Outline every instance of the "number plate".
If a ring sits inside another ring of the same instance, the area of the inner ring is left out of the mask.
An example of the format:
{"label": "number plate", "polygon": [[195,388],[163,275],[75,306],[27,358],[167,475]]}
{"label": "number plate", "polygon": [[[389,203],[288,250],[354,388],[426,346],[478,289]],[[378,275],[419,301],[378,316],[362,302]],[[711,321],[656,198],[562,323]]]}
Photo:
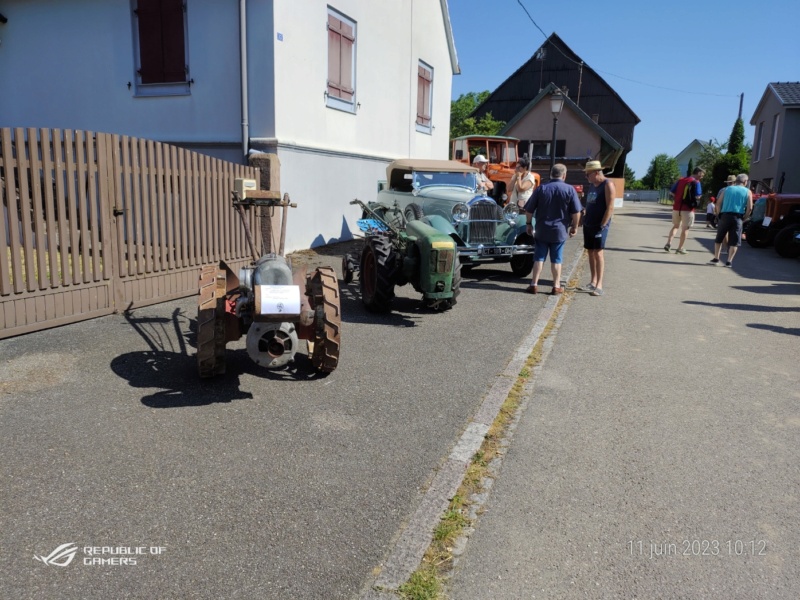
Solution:
{"label": "number plate", "polygon": [[511,254],[511,247],[485,247],[479,249],[479,255],[486,256],[492,256],[507,255]]}

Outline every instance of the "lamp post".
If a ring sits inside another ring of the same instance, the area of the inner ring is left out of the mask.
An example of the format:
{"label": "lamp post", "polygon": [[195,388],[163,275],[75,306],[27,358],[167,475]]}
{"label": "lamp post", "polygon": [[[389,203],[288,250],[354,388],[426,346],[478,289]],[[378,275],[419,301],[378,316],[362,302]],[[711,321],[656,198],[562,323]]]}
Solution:
{"label": "lamp post", "polygon": [[553,115],[553,130],[551,148],[551,161],[550,168],[552,172],[555,163],[556,143],[557,125],[559,115],[563,108],[564,101],[564,97],[560,90],[556,90],[550,97],[551,111]]}

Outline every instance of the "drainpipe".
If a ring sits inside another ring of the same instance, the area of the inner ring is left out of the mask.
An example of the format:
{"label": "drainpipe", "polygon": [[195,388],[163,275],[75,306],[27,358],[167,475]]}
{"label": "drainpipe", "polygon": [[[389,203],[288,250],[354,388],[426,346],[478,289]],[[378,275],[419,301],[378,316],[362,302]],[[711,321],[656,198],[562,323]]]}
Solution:
{"label": "drainpipe", "polygon": [[241,86],[242,116],[242,145],[243,155],[246,159],[249,149],[249,120],[248,97],[247,56],[247,30],[246,7],[246,0],[240,0],[240,54],[241,76],[240,74]]}

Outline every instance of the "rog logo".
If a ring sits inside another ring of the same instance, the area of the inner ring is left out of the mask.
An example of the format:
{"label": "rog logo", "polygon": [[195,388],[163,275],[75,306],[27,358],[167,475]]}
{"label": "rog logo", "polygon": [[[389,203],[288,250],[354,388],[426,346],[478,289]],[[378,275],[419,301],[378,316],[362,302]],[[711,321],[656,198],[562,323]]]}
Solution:
{"label": "rog logo", "polygon": [[64,567],[68,566],[73,559],[78,549],[73,543],[66,543],[59,546],[47,556],[39,556],[34,553],[34,558],[49,566],[55,566]]}

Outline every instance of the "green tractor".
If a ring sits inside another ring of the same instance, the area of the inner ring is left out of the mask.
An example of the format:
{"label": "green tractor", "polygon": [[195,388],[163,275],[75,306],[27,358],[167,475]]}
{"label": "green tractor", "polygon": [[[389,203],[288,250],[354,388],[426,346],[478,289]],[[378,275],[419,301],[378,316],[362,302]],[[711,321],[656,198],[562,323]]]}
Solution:
{"label": "green tractor", "polygon": [[397,206],[371,202],[367,204],[357,199],[350,202],[362,208],[362,218],[356,223],[365,236],[365,243],[360,254],[349,254],[343,258],[343,281],[349,284],[358,273],[362,301],[367,310],[378,313],[390,311],[395,294],[395,287],[410,284],[422,295],[422,303],[426,308],[437,311],[447,310],[456,304],[461,282],[461,268],[455,240],[420,220],[407,221],[401,209]]}

